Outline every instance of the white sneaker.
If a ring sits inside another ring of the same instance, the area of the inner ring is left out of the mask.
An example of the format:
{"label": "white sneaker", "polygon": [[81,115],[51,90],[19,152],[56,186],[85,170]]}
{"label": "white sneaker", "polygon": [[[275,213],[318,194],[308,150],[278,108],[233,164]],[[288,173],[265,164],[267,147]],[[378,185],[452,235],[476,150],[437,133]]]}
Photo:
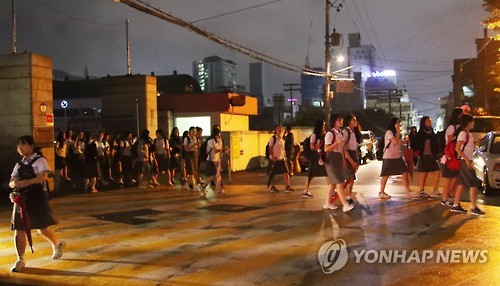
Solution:
{"label": "white sneaker", "polygon": [[334,210],[338,209],[338,206],[332,204],[328,204],[326,202],[323,206],[323,209],[326,210]]}
{"label": "white sneaker", "polygon": [[53,254],[52,258],[54,259],[58,259],[62,257],[63,253],[63,250],[66,244],[64,241],[59,241],[59,242],[55,248],[53,248]]}
{"label": "white sneaker", "polygon": [[218,195],[225,195],[226,194],[224,190],[220,189],[216,192]]}
{"label": "white sneaker", "polygon": [[407,191],[406,198],[409,199],[415,199],[420,198],[420,193],[412,191],[408,192]]}
{"label": "white sneaker", "polygon": [[23,272],[25,268],[25,263],[24,259],[23,259],[16,261],[14,265],[12,266],[11,271],[12,272]]}
{"label": "white sneaker", "polygon": [[202,184],[197,183],[199,184],[197,184],[194,186],[194,190],[199,192],[204,191],[201,185]]}
{"label": "white sneaker", "polygon": [[431,198],[437,198],[441,197],[442,193],[440,192],[438,191],[440,190],[434,189],[430,195]]}
{"label": "white sneaker", "polygon": [[380,199],[390,199],[391,197],[391,196],[384,192],[385,193],[379,193],[378,196]]}
{"label": "white sneaker", "polygon": [[346,204],[348,205],[344,205],[343,208],[343,212],[345,213],[350,211],[354,209],[354,204]]}

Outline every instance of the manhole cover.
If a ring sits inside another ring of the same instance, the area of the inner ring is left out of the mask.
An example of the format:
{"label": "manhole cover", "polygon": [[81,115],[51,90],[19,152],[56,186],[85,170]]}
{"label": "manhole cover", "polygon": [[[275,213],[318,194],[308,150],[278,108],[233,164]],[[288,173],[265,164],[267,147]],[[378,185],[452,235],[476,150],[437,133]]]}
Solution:
{"label": "manhole cover", "polygon": [[247,206],[235,204],[221,204],[217,205],[213,205],[205,207],[200,208],[200,209],[204,209],[212,211],[234,212],[241,212],[262,209],[262,207],[252,206]]}
{"label": "manhole cover", "polygon": [[145,209],[141,209],[129,211],[109,213],[94,215],[90,216],[102,220],[133,225],[138,225],[154,222],[157,220],[142,218],[140,217],[144,216],[155,215],[163,212],[155,210],[147,208]]}

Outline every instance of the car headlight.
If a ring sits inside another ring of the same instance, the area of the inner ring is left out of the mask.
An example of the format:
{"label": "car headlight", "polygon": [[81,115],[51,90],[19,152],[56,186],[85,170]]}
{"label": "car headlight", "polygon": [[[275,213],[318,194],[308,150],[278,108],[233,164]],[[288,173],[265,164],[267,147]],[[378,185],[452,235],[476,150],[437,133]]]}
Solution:
{"label": "car headlight", "polygon": [[495,164],[493,169],[495,170],[493,171],[500,171],[500,163],[497,163]]}

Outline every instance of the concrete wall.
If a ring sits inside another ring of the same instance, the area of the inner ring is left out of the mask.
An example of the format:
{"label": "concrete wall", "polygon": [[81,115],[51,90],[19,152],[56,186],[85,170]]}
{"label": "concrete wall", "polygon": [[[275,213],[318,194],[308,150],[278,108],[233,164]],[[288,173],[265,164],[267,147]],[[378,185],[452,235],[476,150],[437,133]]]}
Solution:
{"label": "concrete wall", "polygon": [[[53,124],[47,122],[47,114],[53,114],[52,85],[52,62],[50,58],[42,55],[25,53],[27,54],[12,54],[0,56],[0,97],[2,101],[0,108],[0,178],[2,186],[6,186],[15,163],[19,158],[16,149],[16,139],[23,135],[33,135],[37,145],[42,148],[44,155],[48,159],[50,167],[54,170],[54,150],[53,146],[54,134]],[[41,110],[41,105],[45,106],[46,110]]]}
{"label": "concrete wall", "polygon": [[[139,130],[147,129],[153,132],[158,128],[157,98],[156,76],[138,75],[136,76],[126,76],[106,77],[102,78],[103,82],[102,114],[103,126],[107,132],[123,131],[128,128],[135,133],[137,129],[136,124],[136,99],[138,100],[139,112]],[[121,122],[128,124],[117,124]]]}

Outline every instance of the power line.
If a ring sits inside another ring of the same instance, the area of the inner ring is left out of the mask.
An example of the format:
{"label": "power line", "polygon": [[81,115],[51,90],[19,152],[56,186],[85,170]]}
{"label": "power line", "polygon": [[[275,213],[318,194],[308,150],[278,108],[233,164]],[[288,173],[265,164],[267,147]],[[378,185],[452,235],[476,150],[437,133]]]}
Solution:
{"label": "power line", "polygon": [[80,18],[64,12],[61,10],[57,8],[53,7],[42,0],[38,0],[38,2],[47,8],[53,11],[72,19],[80,22],[88,24],[95,25],[111,26],[122,25],[122,23],[101,23],[93,21],[85,20],[87,19]]}
{"label": "power line", "polygon": [[193,24],[209,20],[214,19],[225,16],[238,13],[249,10],[265,6],[279,2],[284,1],[282,0],[276,0],[272,1],[256,5],[231,11],[208,17],[193,21],[190,22]]}

